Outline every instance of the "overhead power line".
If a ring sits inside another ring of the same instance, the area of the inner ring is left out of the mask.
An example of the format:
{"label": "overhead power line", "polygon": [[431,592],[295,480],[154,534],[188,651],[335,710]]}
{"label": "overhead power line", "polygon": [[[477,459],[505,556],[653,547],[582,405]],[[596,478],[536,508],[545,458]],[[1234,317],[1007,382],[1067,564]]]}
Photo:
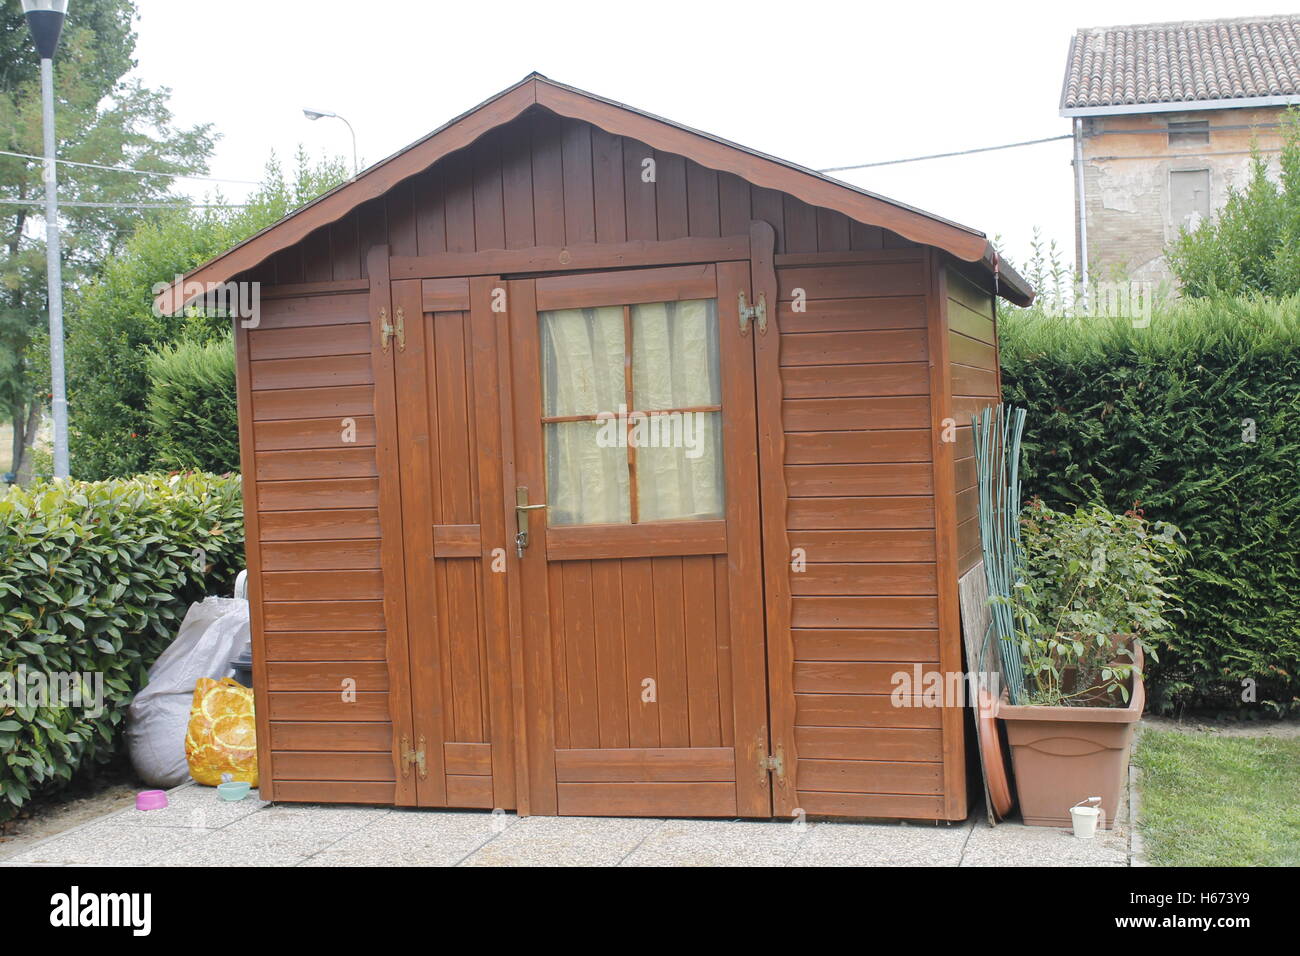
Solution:
{"label": "overhead power line", "polygon": [[[249,204],[166,203],[125,203],[59,200],[59,207],[130,209],[187,209],[228,208],[247,208]],[[21,205],[44,206],[44,200],[20,199],[0,199],[0,205]]]}
{"label": "overhead power line", "polygon": [[[128,173],[143,176],[150,176],[185,179],[217,183],[226,183],[257,186],[260,182],[219,178],[195,175],[145,170],[122,166],[113,166],[59,159],[55,160],[60,165]],[[5,150],[0,150],[0,155],[44,162],[44,157]]]}
{"label": "overhead power line", "polygon": [[1072,138],[1072,134],[1063,134],[1057,136],[992,146],[899,159],[820,169],[818,172],[829,173],[937,159],[953,157],[1039,144]]}

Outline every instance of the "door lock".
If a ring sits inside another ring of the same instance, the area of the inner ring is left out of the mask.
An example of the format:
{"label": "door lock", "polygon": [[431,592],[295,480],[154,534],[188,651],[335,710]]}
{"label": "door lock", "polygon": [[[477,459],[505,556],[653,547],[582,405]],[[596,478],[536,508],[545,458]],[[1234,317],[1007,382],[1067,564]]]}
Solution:
{"label": "door lock", "polygon": [[547,507],[546,503],[528,504],[528,487],[519,485],[516,490],[516,518],[517,532],[515,538],[517,557],[522,558],[529,543],[529,523],[528,512],[543,509]]}

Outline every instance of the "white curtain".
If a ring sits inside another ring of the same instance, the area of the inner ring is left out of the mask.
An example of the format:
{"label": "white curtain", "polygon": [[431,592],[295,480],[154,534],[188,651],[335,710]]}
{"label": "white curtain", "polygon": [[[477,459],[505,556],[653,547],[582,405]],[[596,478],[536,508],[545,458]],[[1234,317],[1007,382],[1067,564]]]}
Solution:
{"label": "white curtain", "polygon": [[[636,410],[684,409],[721,405],[721,390],[716,301],[711,299],[637,305],[632,307],[634,405]],[[639,521],[722,517],[723,489],[721,418],[720,412],[689,412],[653,417],[646,423],[651,445],[636,448]]]}
{"label": "white curtain", "polygon": [[[544,416],[557,417],[694,408],[720,405],[721,391],[716,304],[712,299],[631,306],[633,409],[626,409],[625,372],[626,351],[622,306],[544,312],[540,316]],[[632,441],[636,443],[638,506],[637,521],[722,517],[724,503],[720,412],[701,411],[632,418]],[[626,523],[632,521],[624,424],[616,422],[562,422],[545,424],[549,517],[550,524]]]}

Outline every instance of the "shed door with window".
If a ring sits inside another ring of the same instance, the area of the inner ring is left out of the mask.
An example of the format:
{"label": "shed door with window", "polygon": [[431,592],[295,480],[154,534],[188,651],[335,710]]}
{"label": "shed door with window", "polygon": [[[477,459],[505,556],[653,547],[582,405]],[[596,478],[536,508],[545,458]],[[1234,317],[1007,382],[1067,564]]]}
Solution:
{"label": "shed door with window", "polygon": [[751,297],[749,263],[728,262],[509,281],[507,287],[511,332],[516,514],[528,537],[520,540],[518,595],[523,651],[528,790],[531,812],[582,815],[770,815],[771,800],[766,771],[767,731],[753,346],[740,326],[739,295]]}

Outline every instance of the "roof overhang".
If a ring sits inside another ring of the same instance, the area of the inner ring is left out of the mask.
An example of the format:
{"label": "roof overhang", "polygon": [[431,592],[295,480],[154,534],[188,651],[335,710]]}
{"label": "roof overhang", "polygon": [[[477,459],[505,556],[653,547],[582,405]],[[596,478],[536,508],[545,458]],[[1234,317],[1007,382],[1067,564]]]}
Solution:
{"label": "roof overhang", "polygon": [[1300,104],[1300,94],[1259,97],[1142,103],[1061,108],[1060,115],[1064,117],[1075,117],[1140,114],[1245,108],[1283,107]]}
{"label": "roof overhang", "polygon": [[1033,300],[1033,288],[998,258],[996,251],[983,233],[811,170],[546,78],[534,73],[218,256],[176,280],[154,298],[156,307],[164,314],[174,314],[197,296],[196,290],[227,281],[303,239],[317,228],[339,219],[362,204],[383,195],[394,186],[536,106],[595,125],[609,133],[634,138],[658,150],[682,155],[710,169],[732,173],[755,185],[788,193],[811,205],[836,210],[857,221],[890,230],[910,240],[944,250],[958,259],[983,265],[1000,295],[1021,306]]}

